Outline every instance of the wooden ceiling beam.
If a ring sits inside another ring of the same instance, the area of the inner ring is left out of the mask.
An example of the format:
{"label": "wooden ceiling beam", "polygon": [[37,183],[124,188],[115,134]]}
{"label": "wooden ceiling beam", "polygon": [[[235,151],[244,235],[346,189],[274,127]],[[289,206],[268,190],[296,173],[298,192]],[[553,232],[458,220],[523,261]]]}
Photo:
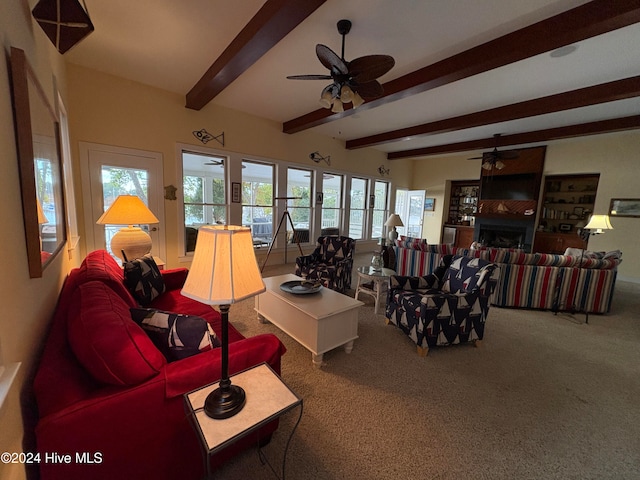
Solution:
{"label": "wooden ceiling beam", "polygon": [[567,110],[640,96],[640,76],[636,76],[548,96],[450,118],[424,124],[347,141],[346,148],[351,149],[367,147],[417,136],[438,134],[471,128]]}
{"label": "wooden ceiling beam", "polygon": [[631,116],[592,122],[509,135],[501,135],[498,139],[494,137],[450,144],[389,153],[386,157],[390,160],[423,157],[483,149],[492,149],[496,147],[502,147],[540,142],[607,133],[636,129],[640,128],[640,115]]}
{"label": "wooden ceiling beam", "polygon": [[199,110],[203,107],[237,78],[327,0],[267,0],[263,6],[235,38],[190,91],[186,94],[186,107],[195,110]]}
{"label": "wooden ceiling beam", "polygon": [[[506,65],[580,41],[636,23],[640,22],[640,10],[637,0],[594,0],[585,4],[488,42],[383,84],[384,92],[383,96],[366,102],[356,110],[360,111],[376,107]],[[347,109],[343,112],[335,114],[328,109],[320,109],[283,123],[283,133],[294,133],[339,119],[355,113],[356,109]]]}

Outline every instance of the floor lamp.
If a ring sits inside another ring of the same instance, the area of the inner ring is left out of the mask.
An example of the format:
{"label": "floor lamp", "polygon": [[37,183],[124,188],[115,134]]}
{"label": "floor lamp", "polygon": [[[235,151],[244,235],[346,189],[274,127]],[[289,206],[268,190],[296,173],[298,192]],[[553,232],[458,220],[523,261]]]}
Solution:
{"label": "floor lamp", "polygon": [[247,397],[241,386],[233,385],[229,378],[228,365],[228,314],[231,304],[259,294],[266,290],[255,256],[251,231],[248,227],[215,225],[200,227],[192,263],[187,278],[181,291],[182,295],[208,305],[219,305],[222,321],[221,357],[222,363],[219,387],[211,392],[205,400],[204,411],[210,417],[216,419],[225,419],[233,416],[243,409]]}
{"label": "floor lamp", "polygon": [[[585,243],[585,247],[581,251],[579,266],[581,269],[585,250],[588,245],[588,241],[590,236],[604,233],[607,230],[612,230],[613,228],[608,215],[592,215],[588,223],[580,232],[580,236]],[[574,302],[572,308],[572,314],[578,311],[576,304],[576,300],[579,281],[576,281],[576,284],[574,292]],[[584,323],[588,324],[588,311],[585,311],[586,318]]]}

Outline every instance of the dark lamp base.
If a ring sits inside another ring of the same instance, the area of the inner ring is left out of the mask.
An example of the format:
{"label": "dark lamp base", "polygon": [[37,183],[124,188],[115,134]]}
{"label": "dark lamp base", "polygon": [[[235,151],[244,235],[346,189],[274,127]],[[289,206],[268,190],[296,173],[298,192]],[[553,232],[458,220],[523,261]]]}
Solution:
{"label": "dark lamp base", "polygon": [[234,385],[230,385],[226,388],[220,387],[210,393],[205,400],[204,409],[205,413],[210,417],[216,419],[225,419],[233,416],[239,412],[244,406],[246,399],[245,391],[241,387]]}

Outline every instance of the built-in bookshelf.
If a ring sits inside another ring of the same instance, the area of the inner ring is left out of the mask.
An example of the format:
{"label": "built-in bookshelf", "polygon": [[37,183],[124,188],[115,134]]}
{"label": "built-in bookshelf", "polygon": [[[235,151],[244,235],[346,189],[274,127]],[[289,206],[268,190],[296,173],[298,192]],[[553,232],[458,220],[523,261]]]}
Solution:
{"label": "built-in bookshelf", "polygon": [[599,179],[599,174],[587,174],[583,175],[566,175],[546,176],[545,181],[545,187],[543,205],[538,228],[539,231],[550,232],[569,233],[585,225],[593,211]]}

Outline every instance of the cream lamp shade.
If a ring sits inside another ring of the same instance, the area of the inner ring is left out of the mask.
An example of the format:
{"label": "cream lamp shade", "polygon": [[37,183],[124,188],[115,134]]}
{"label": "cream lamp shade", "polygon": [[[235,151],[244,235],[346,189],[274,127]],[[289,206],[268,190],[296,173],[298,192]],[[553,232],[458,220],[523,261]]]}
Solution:
{"label": "cream lamp shade", "polygon": [[588,223],[584,228],[590,230],[591,233],[598,234],[604,233],[604,230],[611,230],[613,229],[608,215],[592,215]]}
{"label": "cream lamp shade", "polygon": [[151,237],[139,227],[134,227],[133,225],[160,223],[158,219],[149,209],[139,197],[134,195],[120,195],[95,223],[103,225],[128,225],[117,232],[111,239],[111,251],[122,260],[139,258],[150,252],[152,245]]}
{"label": "cream lamp shade", "polygon": [[398,234],[396,228],[396,227],[400,226],[404,226],[402,221],[398,214],[395,213],[390,215],[384,225],[390,228],[388,232],[388,237],[391,242],[394,242],[398,238]]}
{"label": "cream lamp shade", "polygon": [[182,290],[183,295],[208,305],[216,305],[231,304],[258,294],[265,291],[265,285],[262,279],[253,248],[253,242],[250,227],[213,225],[200,227],[193,259],[188,275]]}
{"label": "cream lamp shade", "polygon": [[205,400],[204,411],[210,417],[216,419],[229,418],[243,409],[247,397],[241,386],[231,384],[228,373],[228,313],[231,304],[266,291],[254,252],[251,230],[247,227],[214,225],[216,226],[204,226],[199,229],[193,260],[186,280],[181,291],[182,295],[208,305],[219,305],[222,318],[221,359],[222,363],[219,387],[211,392]]}

